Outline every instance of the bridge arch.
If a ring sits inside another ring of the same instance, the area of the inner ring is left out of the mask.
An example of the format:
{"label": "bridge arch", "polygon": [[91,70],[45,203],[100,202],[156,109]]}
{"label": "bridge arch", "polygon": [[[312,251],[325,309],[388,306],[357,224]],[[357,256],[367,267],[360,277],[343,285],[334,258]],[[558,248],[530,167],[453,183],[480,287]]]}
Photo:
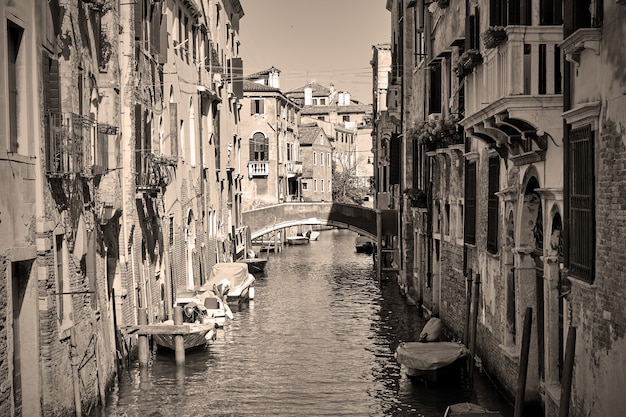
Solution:
{"label": "bridge arch", "polygon": [[243,223],[249,227],[251,238],[255,239],[276,230],[299,225],[316,225],[331,226],[348,229],[375,240],[377,236],[377,210],[361,206],[337,203],[329,203],[319,202],[315,203],[305,202],[289,202],[265,207],[248,211],[242,213]]}

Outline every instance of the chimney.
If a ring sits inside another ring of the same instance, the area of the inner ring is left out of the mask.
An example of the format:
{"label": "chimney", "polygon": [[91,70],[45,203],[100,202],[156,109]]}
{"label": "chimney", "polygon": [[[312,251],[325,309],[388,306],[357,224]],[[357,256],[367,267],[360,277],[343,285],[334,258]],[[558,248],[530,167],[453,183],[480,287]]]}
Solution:
{"label": "chimney", "polygon": [[309,105],[308,106],[312,105],[312,88],[310,85],[306,85],[304,89],[304,104],[305,106]]}

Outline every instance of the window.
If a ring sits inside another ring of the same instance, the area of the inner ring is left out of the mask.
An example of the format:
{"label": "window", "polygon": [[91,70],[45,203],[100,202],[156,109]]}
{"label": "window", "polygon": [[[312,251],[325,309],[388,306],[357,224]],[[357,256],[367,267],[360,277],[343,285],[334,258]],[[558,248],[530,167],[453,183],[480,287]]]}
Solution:
{"label": "window", "polygon": [[250,152],[250,161],[269,161],[269,147],[268,138],[264,134],[260,132],[256,132],[250,140],[249,146]]}
{"label": "window", "polygon": [[293,159],[293,144],[291,143],[287,143],[286,146],[286,153],[287,161],[292,161]]}
{"label": "window", "polygon": [[495,193],[499,191],[499,179],[500,165],[498,156],[489,157],[488,176],[488,211],[487,250],[491,253],[497,253],[498,249],[498,224],[499,210],[498,199]]}
{"label": "window", "polygon": [[19,144],[18,136],[19,134],[19,119],[20,115],[19,108],[18,90],[19,84],[19,74],[24,71],[20,71],[20,61],[21,43],[23,35],[23,29],[11,22],[7,20],[7,41],[8,47],[7,51],[8,71],[7,77],[8,81],[8,98],[9,144],[8,151],[14,153],[18,152]]}
{"label": "window", "polygon": [[350,116],[348,115],[343,115],[342,118],[344,122],[349,122],[350,120]]}
{"label": "window", "polygon": [[317,165],[317,152],[314,151],[313,154],[313,165]]}
{"label": "window", "polygon": [[595,216],[594,207],[595,194],[594,183],[594,135],[589,124],[576,129],[572,129],[570,133],[570,147],[569,151],[570,165],[570,170],[568,174],[570,178],[569,203],[569,265],[571,274],[589,282],[594,280],[595,227],[594,220]]}
{"label": "window", "polygon": [[264,99],[252,99],[251,102],[251,115],[255,115],[264,114]]}
{"label": "window", "polygon": [[321,183],[321,191],[324,192],[325,190],[324,178],[323,180],[322,178]]}
{"label": "window", "polygon": [[451,221],[450,212],[450,205],[449,203],[445,203],[444,208],[444,234],[449,236],[450,232],[450,225]]}
{"label": "window", "polygon": [[302,189],[303,191],[307,191],[308,189],[308,182],[304,181],[302,183]]}
{"label": "window", "polygon": [[327,153],[327,166],[330,167],[331,165],[331,154],[329,153]]}
{"label": "window", "polygon": [[465,219],[464,223],[465,227],[465,241],[469,244],[475,244],[476,224],[476,161],[467,162],[466,171],[466,176],[465,180],[466,184],[465,191]]}
{"label": "window", "polygon": [[314,179],[314,191],[317,192],[318,190],[317,183],[317,179]]}
{"label": "window", "polygon": [[190,165],[195,168],[196,165],[196,151],[195,128],[195,112],[193,104],[192,99],[190,99],[189,114],[189,126],[190,130],[189,135],[190,160]]}
{"label": "window", "polygon": [[322,152],[320,152],[320,166],[324,166],[324,156]]}
{"label": "window", "polygon": [[541,25],[560,25],[563,23],[562,10],[562,0],[540,0],[540,13],[539,13]]}

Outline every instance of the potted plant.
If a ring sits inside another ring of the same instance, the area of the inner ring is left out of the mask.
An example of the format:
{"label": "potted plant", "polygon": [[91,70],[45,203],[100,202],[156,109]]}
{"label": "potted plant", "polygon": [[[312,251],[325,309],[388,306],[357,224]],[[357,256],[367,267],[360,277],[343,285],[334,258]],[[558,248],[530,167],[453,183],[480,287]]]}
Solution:
{"label": "potted plant", "polygon": [[460,55],[453,68],[456,75],[460,78],[462,78],[466,75],[470,74],[476,66],[483,64],[483,57],[480,51],[476,49],[469,49]]}
{"label": "potted plant", "polygon": [[454,116],[442,119],[437,119],[417,122],[415,126],[409,130],[409,137],[420,145],[425,145],[426,150],[434,150],[437,148],[442,148],[454,144],[462,143],[463,138],[458,127],[458,121]]}
{"label": "potted plant", "polygon": [[505,28],[502,26],[490,26],[487,30],[482,33],[481,36],[484,46],[488,49],[494,48],[506,41],[508,37]]}

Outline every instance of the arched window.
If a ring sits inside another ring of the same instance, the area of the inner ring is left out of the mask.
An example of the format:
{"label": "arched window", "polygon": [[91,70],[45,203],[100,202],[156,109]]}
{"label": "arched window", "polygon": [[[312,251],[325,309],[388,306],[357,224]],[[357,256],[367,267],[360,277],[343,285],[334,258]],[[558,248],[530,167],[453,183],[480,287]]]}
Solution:
{"label": "arched window", "polygon": [[268,138],[264,134],[260,132],[256,132],[250,140],[249,144],[250,156],[250,161],[269,161],[269,147]]}

